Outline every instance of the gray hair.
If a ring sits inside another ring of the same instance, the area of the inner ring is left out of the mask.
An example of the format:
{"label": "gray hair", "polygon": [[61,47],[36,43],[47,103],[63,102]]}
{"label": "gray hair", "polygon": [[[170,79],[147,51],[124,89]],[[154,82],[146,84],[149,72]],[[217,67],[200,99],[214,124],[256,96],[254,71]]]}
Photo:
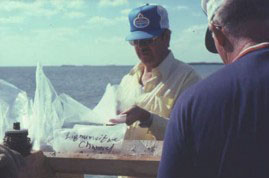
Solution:
{"label": "gray hair", "polygon": [[[226,0],[223,6],[217,10],[215,17],[213,17],[213,22],[222,26],[234,37],[238,38],[241,37],[246,37],[258,42],[268,41],[269,35],[263,36],[261,35],[268,34],[269,30],[269,0]],[[260,26],[255,26],[258,24]]]}

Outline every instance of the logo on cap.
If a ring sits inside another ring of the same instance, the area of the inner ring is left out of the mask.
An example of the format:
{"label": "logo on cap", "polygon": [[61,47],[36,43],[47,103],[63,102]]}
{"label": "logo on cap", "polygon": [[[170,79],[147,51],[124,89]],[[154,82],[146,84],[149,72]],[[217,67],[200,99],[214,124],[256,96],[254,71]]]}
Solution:
{"label": "logo on cap", "polygon": [[148,26],[149,26],[150,22],[150,20],[148,18],[144,17],[144,15],[140,13],[139,13],[137,17],[134,19],[133,24],[136,28],[144,28]]}

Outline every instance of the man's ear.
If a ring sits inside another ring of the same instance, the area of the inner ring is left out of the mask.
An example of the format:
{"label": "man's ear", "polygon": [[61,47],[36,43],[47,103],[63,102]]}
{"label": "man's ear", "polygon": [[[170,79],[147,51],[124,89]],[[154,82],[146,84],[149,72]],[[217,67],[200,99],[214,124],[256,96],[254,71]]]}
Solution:
{"label": "man's ear", "polygon": [[171,46],[170,45],[170,44],[171,31],[170,30],[166,30],[163,35],[162,37],[165,42],[167,43],[167,47]]}
{"label": "man's ear", "polygon": [[211,25],[210,23],[210,29],[212,32],[213,37],[216,42],[217,40],[218,45],[222,46],[223,47],[225,46],[227,42],[227,38],[224,32],[222,27],[220,26],[218,26],[212,23]]}

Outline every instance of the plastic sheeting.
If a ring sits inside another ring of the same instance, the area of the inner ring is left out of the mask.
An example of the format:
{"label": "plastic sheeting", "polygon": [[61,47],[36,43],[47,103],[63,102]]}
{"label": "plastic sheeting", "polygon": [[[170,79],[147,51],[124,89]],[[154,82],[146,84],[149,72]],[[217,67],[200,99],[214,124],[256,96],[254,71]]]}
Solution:
{"label": "plastic sheeting", "polygon": [[26,127],[27,125],[27,121],[29,113],[29,104],[26,92],[23,91],[19,89],[15,86],[5,81],[0,79],[0,144],[3,140],[4,136],[4,132],[12,128],[14,122],[21,122],[21,127]]}
{"label": "plastic sheeting", "polygon": [[[45,75],[41,65],[37,65],[36,72],[36,88],[34,100],[29,100],[25,92],[10,84],[0,79],[0,143],[3,139],[5,131],[11,129],[14,122],[21,122],[21,127],[29,130],[29,136],[33,142],[33,148],[36,150],[45,150],[52,147],[55,151],[92,152],[103,150],[105,152],[113,152],[112,149],[118,149],[122,141],[127,128],[126,124],[121,124],[114,126],[107,126],[109,119],[117,117],[117,86],[112,86],[108,84],[105,92],[102,98],[96,107],[92,110],[86,107],[66,94],[62,94],[58,95],[50,81]],[[74,137],[80,137],[75,141],[68,137],[72,135]],[[86,145],[81,146],[86,143]]]}

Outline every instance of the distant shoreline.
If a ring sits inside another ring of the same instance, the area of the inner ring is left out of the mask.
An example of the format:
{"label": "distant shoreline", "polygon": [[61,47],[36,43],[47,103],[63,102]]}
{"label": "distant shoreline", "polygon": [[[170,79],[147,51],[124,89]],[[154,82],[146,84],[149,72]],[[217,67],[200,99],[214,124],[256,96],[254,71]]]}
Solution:
{"label": "distant shoreline", "polygon": [[[129,66],[127,67],[132,66],[134,65],[62,65],[59,67],[77,67],[81,66],[88,67],[86,66],[95,67],[122,67]],[[193,65],[223,65],[223,63],[213,62],[191,62],[186,64]]]}
{"label": "distant shoreline", "polygon": [[191,62],[187,64],[194,65],[223,65],[223,63],[213,62]]}
{"label": "distant shoreline", "polygon": [[[64,64],[62,65],[45,65],[42,67],[71,67],[69,68],[76,67],[131,67],[135,65],[69,65]],[[213,63],[209,62],[190,62],[186,64],[193,65],[223,65],[223,63],[211,62]],[[37,67],[35,66],[0,66],[0,68],[4,68],[8,67],[6,68],[21,67]]]}

